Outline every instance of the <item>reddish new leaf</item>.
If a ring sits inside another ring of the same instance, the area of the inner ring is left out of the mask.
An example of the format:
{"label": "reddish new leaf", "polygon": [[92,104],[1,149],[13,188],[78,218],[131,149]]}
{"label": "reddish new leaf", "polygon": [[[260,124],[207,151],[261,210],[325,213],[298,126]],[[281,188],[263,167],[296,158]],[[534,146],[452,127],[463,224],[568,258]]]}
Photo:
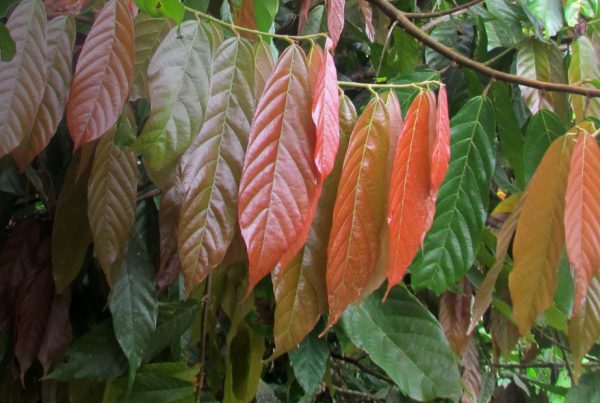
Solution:
{"label": "reddish new leaf", "polygon": [[159,220],[159,242],[160,246],[159,257],[159,269],[156,275],[155,281],[160,289],[164,288],[172,283],[180,271],[180,264],[179,257],[177,253],[177,231],[179,220],[179,215],[182,195],[181,194],[181,184],[177,183],[161,196],[158,214]]}
{"label": "reddish new leaf", "polygon": [[380,242],[379,237],[385,218],[386,193],[389,144],[389,125],[385,105],[381,99],[373,99],[366,107],[357,122],[351,135],[349,147],[345,157],[333,215],[332,226],[328,250],[328,258],[326,279],[328,294],[329,315],[328,326],[332,326],[336,322],[348,305],[359,299],[362,291],[369,281],[380,254]]}
{"label": "reddish new leaf", "polygon": [[474,337],[470,337],[461,358],[462,375],[461,378],[463,386],[463,393],[461,397],[461,403],[474,403],[478,402],[478,397],[480,392],[482,380],[481,377],[481,370],[479,362],[478,351],[475,338]]}
{"label": "reddish new leaf", "polygon": [[329,35],[332,41],[332,47],[334,50],[339,41],[344,25],[344,14],[345,0],[328,0],[327,20]]}
{"label": "reddish new leaf", "polygon": [[393,164],[388,205],[388,222],[390,229],[390,234],[388,272],[388,290],[402,279],[404,274],[423,242],[424,237],[432,222],[435,203],[431,195],[431,165],[430,138],[434,136],[435,126],[431,124],[430,114],[434,116],[435,100],[427,93],[421,93],[415,98],[406,116]]}
{"label": "reddish new leaf", "polygon": [[308,20],[309,11],[311,6],[312,0],[302,0],[301,3],[298,19],[298,35],[301,35],[303,30],[304,26]]}
{"label": "reddish new leaf", "polygon": [[376,34],[372,19],[373,19],[373,12],[370,4],[365,0],[359,0],[359,6],[360,10],[365,22],[365,31],[368,38],[371,42],[375,42],[375,36]]}
{"label": "reddish new leaf", "polygon": [[69,130],[75,149],[104,135],[116,124],[129,93],[132,80],[134,60],[134,35],[133,20],[127,0],[111,0],[100,12],[93,23],[78,60],[66,111]]}
{"label": "reddish new leaf", "polygon": [[564,218],[566,247],[570,263],[573,269],[575,288],[575,296],[573,312],[576,313],[585,299],[590,281],[600,267],[600,207],[598,203],[600,199],[600,147],[593,136],[584,130],[580,130],[578,140],[572,154],[565,199],[565,213]]}
{"label": "reddish new leaf", "polygon": [[262,95],[267,81],[272,74],[275,64],[269,45],[262,40],[259,40],[254,47],[255,85],[255,99],[258,101]]}
{"label": "reddish new leaf", "polygon": [[436,194],[444,179],[447,170],[450,157],[450,128],[447,99],[446,87],[443,86],[439,89],[436,116],[436,129],[433,135],[431,149],[432,156],[431,159],[431,183],[432,193]]}
{"label": "reddish new leaf", "polygon": [[311,47],[308,55],[309,69],[309,81],[314,95],[319,74],[323,66],[323,59],[324,55],[323,50],[319,45],[315,45]]}
{"label": "reddish new leaf", "polygon": [[447,291],[441,296],[439,308],[439,320],[448,341],[454,353],[460,356],[464,353],[469,339],[467,335],[467,330],[470,318],[470,306],[472,291],[469,282],[463,279],[462,286],[462,292],[459,294]]}
{"label": "reddish new leaf", "polygon": [[60,295],[54,294],[48,315],[46,327],[40,348],[37,354],[39,360],[43,367],[44,375],[55,365],[62,360],[67,347],[70,342],[72,337],[69,319],[69,313],[71,298],[70,291]]}
{"label": "reddish new leaf", "polygon": [[312,117],[316,127],[315,163],[321,175],[321,180],[324,180],[333,168],[336,158],[337,151],[339,144],[339,91],[337,83],[337,72],[333,58],[330,52],[333,44],[329,38],[326,41],[321,67],[316,82],[312,107]]}
{"label": "reddish new leaf", "polygon": [[306,56],[299,46],[291,45],[282,55],[259,101],[250,130],[248,147],[244,163],[239,193],[239,220],[241,232],[247,246],[249,258],[249,290],[280,263],[284,266],[294,257],[306,239],[320,191],[318,173],[314,164],[315,129],[311,116],[310,103],[312,99],[312,93],[308,78],[308,68]]}

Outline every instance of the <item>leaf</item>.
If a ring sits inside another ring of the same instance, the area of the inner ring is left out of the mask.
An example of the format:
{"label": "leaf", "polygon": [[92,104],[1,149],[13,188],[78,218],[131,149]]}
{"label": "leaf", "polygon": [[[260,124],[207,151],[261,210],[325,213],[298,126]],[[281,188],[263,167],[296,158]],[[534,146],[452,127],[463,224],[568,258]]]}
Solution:
{"label": "leaf", "polygon": [[470,337],[468,341],[465,351],[461,358],[461,366],[463,369],[461,378],[461,382],[463,385],[464,390],[461,396],[461,402],[470,403],[479,402],[478,397],[480,394],[482,380],[481,377],[481,370],[479,362],[479,356],[476,341],[474,341],[474,337]]}
{"label": "leaf", "polygon": [[460,109],[450,122],[451,126],[450,144],[451,154],[448,170],[440,189],[436,204],[434,221],[425,239],[422,252],[417,255],[411,267],[411,282],[413,287],[420,288],[426,287],[439,294],[455,282],[461,279],[473,262],[487,214],[488,190],[495,162],[495,152],[492,137],[495,133],[495,124],[492,104],[487,97],[477,97],[472,99]]}
{"label": "leaf", "polygon": [[439,321],[452,350],[458,357],[468,353],[465,349],[469,341],[467,334],[467,330],[470,317],[470,308],[472,296],[472,290],[468,281],[463,280],[461,289],[459,295],[448,291],[441,295],[439,306]]}
{"label": "leaf", "polygon": [[[600,57],[589,38],[585,36],[581,36],[571,44],[571,61],[569,65],[568,72],[569,82],[583,87],[594,88],[594,84],[585,82],[590,79],[597,79],[600,75],[600,65],[597,58]],[[593,98],[589,98],[579,95],[571,95],[571,106],[575,115],[575,120],[580,121],[584,120],[586,116],[600,116],[600,100]]]}
{"label": "leaf", "polygon": [[561,136],[553,142],[543,158],[528,186],[527,196],[521,210],[513,246],[513,269],[509,276],[509,285],[513,306],[513,318],[523,336],[528,332],[538,314],[551,305],[556,286],[556,275],[560,257],[564,244],[564,228],[563,219],[565,204],[565,194],[571,154],[573,150],[574,142],[571,136]]}
{"label": "leaf", "polygon": [[600,336],[600,318],[597,316],[600,309],[600,275],[596,274],[591,280],[587,292],[587,298],[583,301],[579,310],[572,318],[568,327],[568,332],[569,342],[571,349],[574,375],[578,377],[581,372],[581,361],[594,345]]}
{"label": "leaf", "polygon": [[565,402],[568,403],[585,403],[597,401],[600,397],[600,371],[592,371],[582,376],[578,384],[569,390]]}
{"label": "leaf", "polygon": [[388,290],[399,282],[422,244],[426,233],[431,225],[435,204],[435,198],[431,197],[433,172],[432,166],[431,139],[436,138],[436,105],[435,100],[430,92],[422,92],[416,97],[408,111],[403,124],[393,163],[388,202],[387,221],[390,232],[390,239],[388,248],[389,256],[387,271],[388,275]]}
{"label": "leaf", "polygon": [[41,345],[39,350],[37,356],[43,368],[44,376],[53,367],[62,360],[67,347],[71,341],[72,337],[69,319],[69,314],[71,299],[71,295],[69,291],[62,295],[54,294],[52,300],[48,314],[47,323]]}
{"label": "leaf", "polygon": [[315,129],[310,113],[311,89],[307,78],[308,70],[306,58],[301,48],[293,44],[282,54],[260,100],[251,126],[239,191],[239,221],[242,235],[246,243],[249,259],[249,291],[278,264],[287,265],[303,245],[307,235],[321,189],[318,183],[318,173],[314,165]]}
{"label": "leaf", "polygon": [[318,388],[322,381],[325,374],[326,366],[329,355],[329,349],[326,340],[318,337],[318,334],[313,332],[307,336],[297,348],[290,351],[289,354],[290,363],[293,369],[296,380],[300,384],[306,395],[311,395]]}
{"label": "leaf", "polygon": [[11,154],[21,171],[45,148],[55,133],[62,118],[70,87],[72,75],[72,52],[76,34],[75,25],[72,19],[64,16],[60,16],[49,21],[47,29],[48,33],[47,56],[46,66],[47,70],[47,79],[42,99],[35,114],[30,132],[26,134],[22,142]]}
{"label": "leaf", "polygon": [[304,27],[308,21],[309,13],[311,6],[312,0],[301,0],[300,11],[299,9],[298,18],[298,30],[297,28],[298,35],[302,35],[303,33]]}
{"label": "leaf", "polygon": [[328,39],[325,45],[324,54],[321,67],[319,71],[314,90],[314,95],[312,107],[312,118],[316,128],[315,164],[321,175],[321,180],[324,180],[331,171],[335,163],[339,144],[339,91],[337,83],[337,73],[333,57],[330,52],[332,45],[331,40]]}
{"label": "leaf", "polygon": [[329,311],[328,328],[334,324],[349,304],[359,299],[362,290],[369,281],[379,257],[380,251],[380,243],[379,236],[385,219],[386,193],[390,140],[389,119],[382,101],[374,98],[365,108],[358,120],[350,137],[350,141],[343,165],[341,177],[345,179],[340,182],[335,203],[328,247],[327,270],[326,276]]}
{"label": "leaf", "polygon": [[219,48],[214,62],[212,92],[200,132],[187,152],[183,169],[183,196],[180,209],[178,231],[178,248],[186,286],[187,295],[222,261],[235,234],[238,191],[252,117],[255,109],[253,56],[251,46],[245,39],[229,38]]}
{"label": "leaf", "polygon": [[114,130],[100,140],[97,147],[88,186],[88,217],[94,244],[94,251],[105,273],[108,283],[112,284],[115,280],[115,275],[118,274],[120,262],[125,252],[127,240],[134,222],[137,190],[137,165],[135,156],[130,150],[117,147],[114,143]]}
{"label": "leaf", "polygon": [[567,128],[557,115],[550,111],[543,109],[532,117],[527,127],[523,152],[525,182],[529,182],[544,154],[553,141],[558,137],[566,132]]}
{"label": "leaf", "polygon": [[0,61],[5,62],[10,62],[14,56],[16,51],[16,45],[4,23],[0,23]]}
{"label": "leaf", "polygon": [[450,158],[450,126],[447,99],[446,87],[442,86],[439,90],[437,102],[436,119],[436,132],[433,138],[431,148],[431,187],[432,191],[436,196],[447,172]]}
{"label": "leaf", "polygon": [[593,136],[585,130],[579,129],[577,143],[572,153],[566,188],[564,211],[564,225],[566,248],[573,274],[575,289],[573,313],[576,313],[586,296],[588,285],[600,267],[600,208],[597,203],[600,198],[600,147]]}
{"label": "leaf", "polygon": [[253,7],[257,30],[264,32],[269,32],[274,23],[275,17],[279,8],[279,0],[253,0]]}
{"label": "leaf", "polygon": [[44,7],[40,0],[24,0],[14,9],[6,23],[6,27],[15,43],[16,49],[15,54],[9,62],[0,61],[0,118],[0,130],[2,137],[0,144],[0,157],[4,156],[18,146],[25,137],[30,133],[37,107],[42,99],[47,74],[45,62],[47,56],[46,35],[46,15]]}
{"label": "leaf", "polygon": [[501,313],[497,309],[492,309],[490,317],[490,331],[491,331],[494,353],[497,357],[501,353],[505,359],[510,359],[512,350],[515,348],[519,338],[519,331],[517,327]]}
{"label": "leaf", "polygon": [[376,34],[372,19],[373,17],[373,12],[371,7],[367,0],[358,0],[358,5],[365,23],[365,32],[368,38],[371,42],[375,42],[375,36]]}
{"label": "leaf", "polygon": [[178,0],[135,0],[135,4],[142,10],[154,17],[166,17],[173,20],[180,25],[183,20],[185,12],[184,5]]}
{"label": "leaf", "polygon": [[404,287],[396,287],[391,290],[385,303],[381,302],[382,293],[378,292],[364,300],[360,305],[352,305],[344,314],[341,322],[344,330],[356,346],[366,351],[372,360],[385,371],[404,394],[415,400],[427,401],[439,398],[448,398],[456,401],[460,394],[460,385],[458,368],[440,325],[428,310]]}
{"label": "leaf", "polygon": [[145,162],[152,170],[157,171],[172,163],[186,150],[194,136],[199,132],[210,93],[210,81],[212,66],[210,44],[205,32],[196,21],[186,21],[177,27],[172,28],[156,50],[148,66],[147,71],[151,111],[143,130],[136,143],[136,147],[141,153]]}
{"label": "leaf", "polygon": [[101,137],[114,127],[129,94],[133,73],[135,53],[133,17],[125,0],[111,0],[102,9],[95,19],[85,41],[77,62],[66,110],[66,116],[70,134],[76,150],[82,145]]}
{"label": "leaf", "polygon": [[259,39],[254,46],[255,86],[255,98],[257,102],[262,95],[266,84],[273,71],[275,64],[271,50],[267,43]]}
{"label": "leaf", "polygon": [[274,334],[276,348],[271,358],[276,357],[296,347],[315,326],[321,314],[327,306],[327,295],[325,275],[327,264],[327,249],[330,233],[333,209],[335,201],[344,158],[348,145],[350,135],[357,117],[355,108],[349,98],[343,97],[340,103],[339,117],[340,139],[338,153],[334,167],[324,184],[322,195],[319,201],[314,219],[305,245],[292,261],[284,268],[276,268],[272,274],[273,290],[275,295]]}
{"label": "leaf", "polygon": [[255,397],[258,387],[263,366],[262,359],[264,351],[264,341],[262,337],[243,322],[229,344],[228,342],[228,358],[226,364],[225,391],[224,401],[235,401],[234,399],[241,401],[250,401]]}
{"label": "leaf", "polygon": [[[516,70],[516,74],[523,77],[536,80],[560,83],[566,83],[561,54],[558,48],[553,42],[547,44],[534,39],[528,39],[519,46],[517,54]],[[520,86],[521,93],[524,101],[533,114],[544,108],[554,112],[564,120],[568,120],[568,115],[569,111],[566,94],[554,92],[542,92],[536,89]]]}
{"label": "leaf", "polygon": [[332,41],[332,49],[335,49],[339,41],[344,25],[344,14],[345,0],[329,0],[327,3],[327,24],[330,37]]}
{"label": "leaf", "polygon": [[562,2],[559,0],[527,0],[527,7],[532,14],[537,17],[543,22],[545,30],[545,37],[553,37],[559,30],[563,28],[563,17]]}
{"label": "leaf", "polygon": [[127,253],[124,260],[122,269],[116,278],[109,298],[108,305],[112,315],[115,335],[119,344],[129,361],[129,376],[130,384],[150,345],[151,338],[157,327],[158,304],[153,281],[153,266],[145,246],[135,231],[129,238],[127,245]]}
{"label": "leaf", "polygon": [[565,8],[564,11],[565,15],[565,19],[569,26],[573,27],[577,25],[580,21],[580,14],[585,17],[592,17],[594,14],[594,10],[596,7],[596,1],[592,0],[566,0]]}
{"label": "leaf", "polygon": [[[149,98],[147,71],[151,59],[160,44],[174,25],[171,20],[163,18],[156,18],[140,12],[134,19],[135,37],[135,58],[132,88],[132,93],[130,96],[130,100],[134,101],[140,98]],[[177,1],[176,3],[182,4]]]}

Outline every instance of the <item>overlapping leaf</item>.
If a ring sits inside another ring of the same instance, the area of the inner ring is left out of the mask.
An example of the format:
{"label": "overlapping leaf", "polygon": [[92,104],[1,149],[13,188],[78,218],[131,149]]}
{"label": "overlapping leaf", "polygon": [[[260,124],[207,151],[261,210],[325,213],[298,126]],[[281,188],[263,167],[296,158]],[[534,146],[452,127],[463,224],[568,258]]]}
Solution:
{"label": "overlapping leaf", "polygon": [[210,93],[210,80],[212,68],[211,46],[204,30],[196,21],[187,21],[172,29],[156,50],[147,69],[151,112],[136,145],[142,154],[145,162],[152,170],[157,171],[174,162],[189,146],[193,137],[199,132]]}
{"label": "overlapping leaf", "polygon": [[11,154],[21,171],[45,148],[54,134],[62,118],[72,78],[72,52],[76,34],[73,20],[65,16],[59,16],[50,21],[47,28],[48,35],[46,69],[47,69],[47,80],[42,99],[37,109],[30,132],[26,134],[24,139],[19,146]]}
{"label": "overlapping leaf", "polygon": [[575,314],[585,298],[589,284],[600,267],[600,207],[597,202],[600,198],[600,147],[593,136],[585,130],[580,129],[577,143],[572,153],[567,183],[564,208],[564,224],[566,248],[573,273],[575,288],[575,296],[573,310]]}
{"label": "overlapping leaf", "polygon": [[269,46],[266,42],[261,40],[256,42],[254,48],[255,82],[255,98],[257,102],[262,95],[266,84],[275,66],[275,62]]}
{"label": "overlapping leaf", "polygon": [[440,299],[439,312],[439,319],[440,323],[452,350],[457,356],[461,356],[465,351],[469,338],[467,335],[467,330],[470,318],[470,310],[472,291],[468,281],[463,281],[463,286],[459,294],[448,291],[443,294]]}
{"label": "overlapping leaf", "polygon": [[365,23],[365,32],[368,38],[372,42],[374,42],[376,33],[375,28],[373,22],[373,12],[371,6],[367,0],[358,0],[358,5]]}
{"label": "overlapping leaf", "polygon": [[263,277],[273,270],[277,264],[287,265],[303,245],[309,230],[321,187],[318,182],[318,173],[314,164],[315,130],[310,108],[312,94],[308,78],[307,60],[301,48],[292,45],[283,53],[259,101],[250,131],[248,147],[244,163],[239,193],[239,219],[241,232],[248,248],[250,279],[249,290]]}
{"label": "overlapping leaf", "polygon": [[213,81],[212,92],[201,130],[186,154],[186,162],[183,172],[183,198],[179,215],[178,236],[178,248],[188,292],[192,290],[205,278],[207,274],[221,262],[235,234],[238,190],[251,121],[255,110],[254,93],[254,74],[252,49],[248,41],[237,38],[230,38],[223,43],[218,50],[213,69]]}
{"label": "overlapping leaf", "polygon": [[545,310],[552,302],[555,290],[559,259],[564,245],[564,226],[563,222],[565,202],[565,195],[571,155],[574,144],[573,136],[563,136],[556,139],[545,154],[528,186],[528,192],[520,213],[513,248],[513,269],[509,276],[509,284],[513,307],[513,317],[522,335],[528,332],[538,314]]}
{"label": "overlapping leaf", "polygon": [[435,216],[432,226],[425,239],[423,252],[418,255],[411,267],[412,285],[418,288],[425,287],[433,289],[436,293],[440,293],[461,278],[474,261],[475,253],[487,215],[488,191],[493,169],[495,165],[495,155],[492,137],[495,133],[495,123],[492,105],[486,97],[475,97],[463,106],[451,121],[451,154],[448,170],[438,195]]}
{"label": "overlapping leaf", "polygon": [[[597,79],[600,75],[600,65],[598,52],[594,47],[591,40],[585,36],[581,36],[571,44],[571,61],[569,65],[568,74],[569,82],[586,87],[595,88],[592,84],[585,81],[591,79]],[[587,116],[600,116],[600,100],[593,98],[589,98],[579,95],[571,95],[571,106],[575,115],[576,121],[581,121]]]}
{"label": "overlapping leaf", "polygon": [[16,46],[15,54],[9,62],[0,61],[0,126],[0,131],[2,135],[0,142],[0,157],[5,155],[17,147],[26,136],[30,133],[37,108],[42,99],[47,74],[46,65],[47,50],[46,15],[45,8],[40,0],[26,0],[19,3],[8,19],[6,26]]}
{"label": "overlapping leaf", "polygon": [[383,103],[380,99],[372,99],[365,108],[357,122],[351,135],[341,174],[342,180],[339,185],[333,215],[327,262],[327,283],[329,314],[329,326],[333,325],[341,315],[347,306],[359,298],[362,290],[368,282],[374,269],[380,254],[380,242],[379,237],[385,218],[386,194],[390,140],[388,116]]}
{"label": "overlapping leaf", "polygon": [[573,368],[575,376],[579,376],[581,368],[581,360],[589,351],[594,345],[600,336],[600,275],[596,274],[591,280],[587,292],[587,298],[582,304],[578,312],[574,315],[569,324],[568,331],[569,342],[573,358]]}
{"label": "overlapping leaf", "polygon": [[450,127],[448,105],[446,87],[442,86],[439,90],[436,114],[435,119],[435,135],[430,133],[431,149],[431,193],[436,197],[438,192],[447,172],[450,158]]}
{"label": "overlapping leaf", "polygon": [[337,46],[344,26],[344,16],[345,0],[330,0],[327,4],[327,23],[328,27],[329,35],[333,43],[333,50]]}
{"label": "overlapping leaf", "polygon": [[533,175],[538,165],[547,149],[556,138],[565,133],[567,129],[564,124],[557,115],[550,111],[544,109],[532,117],[527,129],[523,150],[524,170],[525,181],[528,182]]}
{"label": "overlapping leaf", "polygon": [[132,151],[120,148],[114,144],[114,130],[100,140],[96,150],[88,187],[88,217],[94,244],[94,251],[104,271],[109,284],[113,283],[120,266],[120,261],[124,254],[126,245],[135,217],[137,185],[137,168],[136,159]]}
{"label": "overlapping leaf", "polygon": [[116,123],[129,94],[133,73],[135,51],[133,18],[126,0],[111,0],[103,8],[97,16],[89,32],[78,60],[66,110],[68,127],[75,148],[100,137],[107,133]]}
{"label": "overlapping leaf", "polygon": [[52,302],[48,314],[47,323],[41,345],[37,355],[45,374],[55,365],[62,360],[66,349],[72,338],[71,327],[69,320],[69,314],[71,298],[70,291],[62,295],[55,294],[52,298]]}
{"label": "overlapping leaf", "polygon": [[162,289],[171,284],[176,278],[180,271],[180,265],[179,256],[177,252],[177,233],[181,201],[181,186],[175,185],[163,194],[160,200],[159,211],[159,242],[160,246],[159,257],[160,262],[158,271],[155,280],[159,288]]}

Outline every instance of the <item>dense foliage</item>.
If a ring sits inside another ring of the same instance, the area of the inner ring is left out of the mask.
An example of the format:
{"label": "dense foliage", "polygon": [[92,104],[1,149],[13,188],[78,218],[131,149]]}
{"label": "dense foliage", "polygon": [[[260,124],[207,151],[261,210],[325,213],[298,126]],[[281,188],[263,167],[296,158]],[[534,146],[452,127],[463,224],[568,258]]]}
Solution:
{"label": "dense foliage", "polygon": [[600,5],[594,0],[503,1],[271,0],[11,0],[0,7],[0,401],[15,402],[370,401],[600,401],[600,231],[600,148],[596,139],[600,122]]}

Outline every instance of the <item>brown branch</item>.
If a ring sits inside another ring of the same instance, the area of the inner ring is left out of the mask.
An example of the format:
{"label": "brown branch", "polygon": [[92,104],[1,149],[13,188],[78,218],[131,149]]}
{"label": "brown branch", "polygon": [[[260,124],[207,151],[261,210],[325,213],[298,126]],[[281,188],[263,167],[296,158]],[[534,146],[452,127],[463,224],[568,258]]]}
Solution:
{"label": "brown branch", "polygon": [[350,364],[356,367],[364,372],[373,376],[388,383],[393,385],[394,383],[392,379],[375,371],[372,370],[364,365],[354,358],[348,357],[336,352],[331,352],[331,357],[337,360],[345,362]]}
{"label": "brown branch", "polygon": [[524,86],[541,90],[581,95],[589,97],[600,97],[600,90],[557,83],[534,80],[500,71],[492,68],[469,58],[444,45],[431,37],[409,20],[403,12],[398,9],[386,0],[367,0],[372,4],[383,12],[392,19],[397,21],[399,26],[412,36],[427,46],[456,63],[497,80],[517,84]]}
{"label": "brown branch", "polygon": [[415,13],[404,13],[405,17],[409,19],[424,19],[435,18],[449,15],[454,14],[463,10],[465,10],[473,6],[483,2],[485,0],[473,0],[469,2],[455,7],[450,9],[444,10],[437,12]]}

